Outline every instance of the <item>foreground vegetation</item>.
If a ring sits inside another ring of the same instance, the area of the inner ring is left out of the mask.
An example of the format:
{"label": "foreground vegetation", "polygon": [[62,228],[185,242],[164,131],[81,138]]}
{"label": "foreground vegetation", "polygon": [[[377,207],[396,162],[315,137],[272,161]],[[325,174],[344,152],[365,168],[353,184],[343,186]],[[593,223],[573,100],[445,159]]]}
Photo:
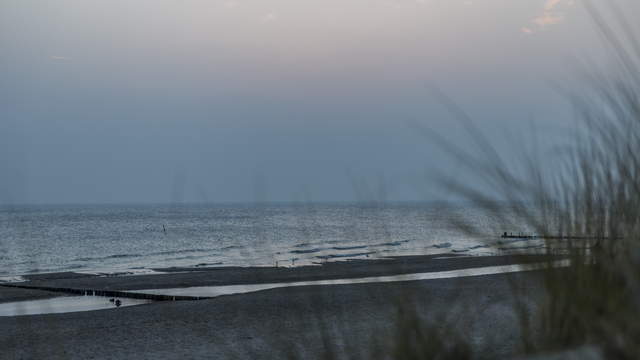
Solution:
{"label": "foreground vegetation", "polygon": [[[469,152],[431,133],[430,139],[439,143],[459,162],[466,165],[484,183],[474,187],[443,175],[440,180],[448,190],[469,200],[494,220],[493,236],[505,229],[525,229],[546,238],[543,250],[533,250],[547,260],[539,267],[545,294],[531,306],[529,294],[520,287],[513,286],[514,310],[518,320],[520,347],[514,351],[522,355],[543,354],[580,349],[596,349],[604,358],[635,359],[640,358],[640,324],[636,319],[640,298],[640,45],[624,16],[616,14],[617,29],[612,27],[591,7],[591,13],[597,28],[612,56],[606,70],[590,68],[581,74],[587,84],[580,93],[569,94],[578,120],[570,140],[550,154],[526,153],[516,167],[497,151],[467,115],[442,93],[434,92],[468,131],[477,151]],[[394,337],[381,341],[387,344],[386,352],[372,351],[381,358],[410,359],[458,359],[487,357],[487,353],[475,352],[468,335],[443,318],[437,321],[422,317],[414,310],[416,302],[425,301],[408,296],[399,303]],[[486,236],[486,229],[464,221],[453,224],[472,236]],[[557,266],[558,255],[568,260],[569,266]],[[327,358],[341,357],[332,349],[327,351]]]}

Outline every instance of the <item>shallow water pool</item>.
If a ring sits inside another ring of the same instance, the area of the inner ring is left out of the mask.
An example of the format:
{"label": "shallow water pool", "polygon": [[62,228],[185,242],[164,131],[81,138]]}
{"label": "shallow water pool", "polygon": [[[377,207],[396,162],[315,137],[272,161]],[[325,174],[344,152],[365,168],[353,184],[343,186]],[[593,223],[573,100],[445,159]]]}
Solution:
{"label": "shallow water pool", "polygon": [[121,307],[140,305],[153,302],[151,300],[123,298],[118,298],[121,303],[119,307],[115,305],[115,301],[111,302],[112,298],[96,296],[64,296],[45,299],[4,303],[0,303],[0,316],[13,316],[61,313],[110,309],[117,309]]}
{"label": "shallow water pool", "polygon": [[[133,290],[129,292],[146,294],[176,296],[185,295],[189,296],[214,297],[225,295],[248,293],[277,288],[304,286],[357,284],[373,283],[396,282],[443,279],[476,276],[489,275],[510,273],[524,271],[533,269],[531,265],[517,265],[506,265],[433,272],[404,274],[396,275],[340,279],[274,283],[215,286],[206,286],[178,288]],[[566,266],[559,263],[558,266]]]}

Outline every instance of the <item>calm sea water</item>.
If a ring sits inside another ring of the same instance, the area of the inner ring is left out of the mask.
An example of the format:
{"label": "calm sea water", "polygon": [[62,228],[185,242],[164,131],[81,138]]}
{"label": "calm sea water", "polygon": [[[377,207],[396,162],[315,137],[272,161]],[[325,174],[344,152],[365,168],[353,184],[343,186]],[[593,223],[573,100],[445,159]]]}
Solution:
{"label": "calm sea water", "polygon": [[248,265],[275,265],[288,266],[339,260],[375,258],[396,255],[450,253],[490,254],[492,250],[484,240],[470,238],[449,226],[451,219],[464,217],[484,227],[487,220],[480,212],[465,207],[447,208],[432,204],[412,204],[370,206],[351,204],[306,204],[240,205],[164,205],[34,206],[3,208],[0,212],[0,275],[6,276],[38,272],[76,271],[95,272],[118,272],[177,266]]}

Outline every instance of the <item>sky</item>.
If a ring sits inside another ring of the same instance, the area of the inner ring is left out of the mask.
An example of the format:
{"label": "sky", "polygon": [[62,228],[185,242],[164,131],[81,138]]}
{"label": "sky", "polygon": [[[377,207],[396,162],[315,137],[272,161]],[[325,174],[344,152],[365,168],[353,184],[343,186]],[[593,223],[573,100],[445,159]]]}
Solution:
{"label": "sky", "polygon": [[[533,127],[546,139],[568,127],[573,121],[570,107],[556,88],[581,89],[573,74],[579,60],[607,57],[582,0],[108,0],[2,0],[0,10],[0,203],[139,203],[293,201],[352,201],[383,195],[386,200],[440,200],[444,195],[428,181],[433,172],[457,173],[459,165],[415,128],[418,123],[470,150],[469,137],[431,92],[435,87],[454,100],[503,151],[510,152],[519,146],[504,140],[530,136]],[[627,13],[639,12],[640,4],[632,0],[611,0]]]}

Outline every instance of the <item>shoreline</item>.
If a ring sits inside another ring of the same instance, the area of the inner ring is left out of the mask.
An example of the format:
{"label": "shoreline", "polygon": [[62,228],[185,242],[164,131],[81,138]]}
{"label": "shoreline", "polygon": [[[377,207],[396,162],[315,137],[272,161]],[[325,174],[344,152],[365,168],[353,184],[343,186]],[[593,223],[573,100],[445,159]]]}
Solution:
{"label": "shoreline", "polygon": [[[488,267],[539,263],[549,259],[543,255],[468,256],[462,255],[417,255],[374,259],[331,262],[320,265],[308,265],[296,267],[238,267],[234,266],[190,268],[177,267],[167,268],[154,268],[155,273],[150,273],[121,276],[108,276],[69,272],[34,274],[24,275],[25,282],[0,283],[0,302],[18,301],[13,298],[28,299],[23,296],[18,297],[3,295],[6,288],[30,288],[34,290],[47,291],[43,288],[57,289],[59,293],[79,294],[83,291],[109,292],[148,289],[180,288],[208,286],[252,285],[293,282],[306,282],[389,276],[397,275],[448,271]],[[43,294],[34,293],[35,298],[43,298]]]}
{"label": "shoreline", "polygon": [[[293,267],[229,267],[191,268],[156,268],[157,273],[123,276],[105,276],[68,272],[25,275],[23,282],[0,284],[0,303],[7,303],[79,295],[90,295],[116,297],[142,298],[157,301],[171,301],[180,300],[195,301],[210,297],[185,295],[180,294],[180,288],[219,287],[258,287],[263,284],[310,283],[302,286],[331,286],[332,280],[344,284],[346,280],[355,280],[364,278],[389,277],[417,274],[446,272],[503,266],[520,265],[540,263],[550,258],[540,255],[474,256],[457,255],[444,257],[439,255],[419,255],[378,259],[332,262],[320,265]],[[135,291],[151,289],[158,291],[144,294]],[[161,289],[173,290],[170,295],[163,295]],[[431,280],[414,280],[409,278],[398,282]]]}

